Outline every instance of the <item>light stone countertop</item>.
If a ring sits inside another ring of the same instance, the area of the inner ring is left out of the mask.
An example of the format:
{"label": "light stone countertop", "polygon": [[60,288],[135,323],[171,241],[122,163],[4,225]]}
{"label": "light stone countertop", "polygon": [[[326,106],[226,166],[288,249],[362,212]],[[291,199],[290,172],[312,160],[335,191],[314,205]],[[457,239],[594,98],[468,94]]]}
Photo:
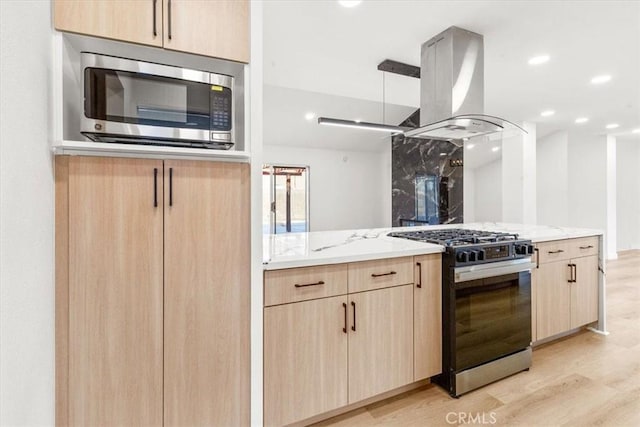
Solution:
{"label": "light stone countertop", "polygon": [[412,227],[329,231],[267,235],[263,236],[263,269],[269,270],[380,259],[438,253],[445,251],[443,246],[387,236],[390,232],[431,229],[457,228],[516,233],[522,238],[538,242],[603,235],[601,230],[550,226],[487,222],[477,223],[458,224]]}

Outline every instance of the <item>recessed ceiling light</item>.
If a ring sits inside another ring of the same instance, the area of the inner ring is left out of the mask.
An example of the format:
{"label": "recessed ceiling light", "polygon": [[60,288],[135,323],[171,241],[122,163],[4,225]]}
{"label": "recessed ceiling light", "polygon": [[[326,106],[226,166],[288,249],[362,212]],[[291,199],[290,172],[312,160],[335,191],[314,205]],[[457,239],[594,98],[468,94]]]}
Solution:
{"label": "recessed ceiling light", "polygon": [[633,133],[635,134],[640,133],[640,128],[632,130],[632,134]]}
{"label": "recessed ceiling light", "polygon": [[550,58],[548,55],[540,55],[530,58],[528,61],[529,65],[539,65],[548,62]]}
{"label": "recessed ceiling light", "polygon": [[307,112],[305,115],[305,119],[311,121],[309,120],[313,120],[316,116],[316,114],[312,112]]}
{"label": "recessed ceiling light", "polygon": [[438,155],[442,156],[446,156],[448,154],[444,152],[442,152]]}
{"label": "recessed ceiling light", "polygon": [[541,116],[546,117],[551,116],[555,114],[555,111],[553,110],[548,110],[541,112]]}
{"label": "recessed ceiling light", "polygon": [[591,79],[591,83],[594,84],[601,84],[607,82],[611,80],[611,75],[599,75],[601,76],[596,76]]}
{"label": "recessed ceiling light", "polygon": [[469,149],[469,150],[474,148],[475,146],[475,144],[467,144],[467,149]]}
{"label": "recessed ceiling light", "polygon": [[575,123],[580,124],[588,122],[589,119],[585,117],[580,117],[575,120]]}
{"label": "recessed ceiling light", "polygon": [[619,124],[614,123],[606,125],[606,129],[614,129],[619,127]]}
{"label": "recessed ceiling light", "polygon": [[500,147],[496,146],[491,149],[493,152],[496,152],[500,150]]}
{"label": "recessed ceiling light", "polygon": [[361,0],[339,0],[338,3],[342,6],[348,8],[352,8],[358,5],[363,1]]}

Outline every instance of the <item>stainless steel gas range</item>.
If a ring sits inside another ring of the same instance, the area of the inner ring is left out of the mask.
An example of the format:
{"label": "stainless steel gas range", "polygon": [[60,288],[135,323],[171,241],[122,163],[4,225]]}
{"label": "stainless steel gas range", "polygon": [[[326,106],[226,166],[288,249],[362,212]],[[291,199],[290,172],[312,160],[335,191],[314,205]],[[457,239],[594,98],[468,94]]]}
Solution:
{"label": "stainless steel gas range", "polygon": [[443,330],[443,372],[433,379],[455,397],[505,377],[527,369],[531,366],[531,270],[536,265],[530,261],[534,248],[530,241],[521,239],[515,234],[459,229],[438,229],[388,233],[390,236],[443,245],[445,249],[442,260]]}

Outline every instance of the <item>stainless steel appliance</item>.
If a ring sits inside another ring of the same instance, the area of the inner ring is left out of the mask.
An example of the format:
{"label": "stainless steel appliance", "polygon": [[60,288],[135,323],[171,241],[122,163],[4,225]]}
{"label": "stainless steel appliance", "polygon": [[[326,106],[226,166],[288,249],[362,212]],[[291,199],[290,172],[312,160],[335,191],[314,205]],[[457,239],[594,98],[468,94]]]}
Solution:
{"label": "stainless steel appliance", "polygon": [[231,76],[115,57],[83,52],[81,56],[82,75],[84,92],[83,113],[81,119],[81,133],[93,141],[197,147],[206,148],[229,149],[234,145],[234,109],[233,100],[234,80]]}
{"label": "stainless steel appliance", "polygon": [[433,379],[455,397],[505,377],[527,369],[531,366],[531,270],[536,265],[530,261],[535,248],[529,240],[519,239],[516,234],[498,233],[461,229],[443,229],[439,230],[420,230],[404,232],[391,232],[390,236],[444,245],[442,282],[443,308],[443,373]]}

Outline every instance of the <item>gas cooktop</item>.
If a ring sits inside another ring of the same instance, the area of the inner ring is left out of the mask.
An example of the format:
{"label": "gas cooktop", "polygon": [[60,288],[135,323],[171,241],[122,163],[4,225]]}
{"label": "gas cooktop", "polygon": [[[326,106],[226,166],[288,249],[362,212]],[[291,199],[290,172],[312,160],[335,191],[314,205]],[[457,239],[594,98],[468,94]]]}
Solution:
{"label": "gas cooktop", "polygon": [[403,232],[394,232],[387,234],[392,237],[399,237],[407,239],[437,244],[449,247],[468,245],[475,245],[485,243],[492,243],[518,240],[518,235],[513,233],[493,232],[474,230],[455,228],[457,229],[421,230]]}
{"label": "gas cooktop", "polygon": [[441,245],[445,246],[445,257],[443,261],[451,260],[453,266],[490,263],[528,257],[535,252],[530,240],[520,239],[518,235],[513,233],[495,232],[454,228],[450,229],[421,230],[388,233],[388,236]]}

